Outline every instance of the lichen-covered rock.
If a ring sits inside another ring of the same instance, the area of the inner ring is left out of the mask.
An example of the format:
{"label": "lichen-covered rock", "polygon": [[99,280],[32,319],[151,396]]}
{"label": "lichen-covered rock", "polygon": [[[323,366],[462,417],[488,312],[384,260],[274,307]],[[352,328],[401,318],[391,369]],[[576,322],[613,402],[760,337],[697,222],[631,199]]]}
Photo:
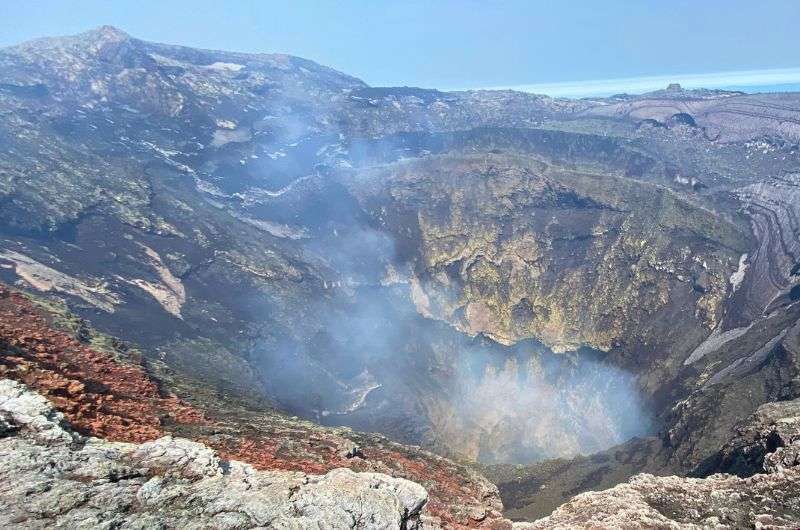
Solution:
{"label": "lichen-covered rock", "polygon": [[68,443],[73,441],[75,435],[62,428],[63,415],[53,409],[52,405],[41,395],[26,390],[25,387],[9,379],[1,379],[0,384],[0,410],[4,415],[4,423],[7,432],[14,432],[20,429],[26,429],[38,439],[45,443],[52,442]]}
{"label": "lichen-covered rock", "polygon": [[716,475],[703,479],[687,479],[674,476],[658,477],[647,474],[637,475],[629,482],[604,491],[580,494],[554,511],[550,516],[531,523],[516,523],[513,530],[590,528],[594,529],[639,528],[678,529],[723,528],[796,528],[800,523],[800,472],[795,468],[782,473],[758,475],[745,479],[728,475]]}
{"label": "lichen-covered rock", "polygon": [[448,155],[401,163],[355,175],[353,188],[384,226],[407,248],[412,249],[418,288],[414,299],[421,312],[447,321],[471,335],[482,333],[508,345],[533,336],[557,350],[574,350],[586,345],[605,351],[616,350],[620,356],[633,357],[636,352],[674,349],[693,337],[704,336],[720,322],[723,302],[730,289],[729,280],[741,255],[731,249],[746,249],[747,239],[743,227],[703,209],[663,187],[610,174],[572,171],[539,156],[479,155]]}
{"label": "lichen-covered rock", "polygon": [[88,438],[69,432],[62,414],[54,410],[47,400],[18,383],[3,378],[0,382],[0,409],[5,427],[0,447],[0,525],[5,528],[217,528],[400,529],[418,528],[427,493],[423,487],[410,481],[376,473],[356,473],[347,469],[335,469],[323,475],[281,471],[257,471],[250,465],[235,461],[223,462],[213,450],[199,443],[169,436],[139,445]]}

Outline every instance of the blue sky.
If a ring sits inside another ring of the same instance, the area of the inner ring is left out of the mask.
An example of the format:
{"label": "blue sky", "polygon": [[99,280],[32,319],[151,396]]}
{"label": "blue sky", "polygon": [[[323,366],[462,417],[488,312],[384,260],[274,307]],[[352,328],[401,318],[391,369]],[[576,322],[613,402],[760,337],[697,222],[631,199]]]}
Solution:
{"label": "blue sky", "polygon": [[586,95],[586,80],[616,80],[598,85],[605,90],[642,86],[641,77],[659,81],[690,79],[703,80],[710,86],[734,86],[726,76],[757,83],[765,70],[784,69],[777,74],[783,84],[800,83],[800,0],[754,0],[500,1],[325,1],[113,0],[0,0],[0,47],[39,36],[72,34],[103,24],[114,24],[138,38],[200,47],[257,52],[283,52],[309,58],[361,78],[374,86],[407,85],[447,89],[512,87],[572,95]]}

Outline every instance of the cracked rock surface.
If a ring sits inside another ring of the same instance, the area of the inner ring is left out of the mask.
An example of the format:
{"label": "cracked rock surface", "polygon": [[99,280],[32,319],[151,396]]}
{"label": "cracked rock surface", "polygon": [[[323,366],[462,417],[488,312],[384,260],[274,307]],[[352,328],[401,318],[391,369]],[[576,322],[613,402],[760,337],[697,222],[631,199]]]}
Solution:
{"label": "cracked rock surface", "polygon": [[679,528],[683,529],[718,528],[796,528],[800,521],[800,474],[796,468],[784,473],[756,475],[747,479],[721,474],[704,479],[688,479],[675,476],[659,477],[647,474],[637,475],[629,482],[601,492],[589,492],[579,495],[556,510],[553,514],[534,523],[519,523],[514,525],[515,530],[583,528]]}
{"label": "cracked rock surface", "polygon": [[583,493],[559,507],[549,516],[532,523],[514,523],[514,530],[529,530],[547,528],[698,528],[798,528],[800,522],[800,460],[800,400],[766,403],[737,427],[735,437],[721,449],[716,469],[755,473],[747,477],[718,473],[702,478],[688,478],[673,476],[636,475],[628,482],[603,491]]}
{"label": "cracked rock surface", "polygon": [[323,475],[310,475],[300,472],[258,471],[246,463],[221,460],[213,450],[199,443],[169,436],[141,444],[110,442],[81,436],[70,431],[61,413],[55,411],[46,399],[16,382],[0,379],[0,503],[5,507],[0,514],[0,527],[43,528],[285,528],[365,529],[419,528],[421,511],[427,500],[426,490],[416,483],[377,473],[356,473],[347,469],[335,469]]}

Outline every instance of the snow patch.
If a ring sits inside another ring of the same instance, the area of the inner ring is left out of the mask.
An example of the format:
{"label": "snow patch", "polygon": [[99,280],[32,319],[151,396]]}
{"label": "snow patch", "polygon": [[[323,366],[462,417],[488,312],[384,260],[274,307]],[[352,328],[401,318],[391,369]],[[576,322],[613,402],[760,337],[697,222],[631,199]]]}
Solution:
{"label": "snow patch", "polygon": [[0,259],[9,262],[14,267],[16,275],[33,288],[41,292],[58,292],[74,296],[82,299],[86,302],[108,313],[113,313],[117,304],[121,301],[119,297],[108,290],[106,282],[100,281],[94,281],[90,284],[61,272],[39,262],[23,254],[10,250],[1,250]]}
{"label": "snow patch", "polygon": [[217,127],[223,129],[227,129],[232,130],[237,128],[237,124],[236,122],[231,120],[217,119],[216,122]]}
{"label": "snow patch", "polygon": [[304,227],[300,226],[294,226],[265,220],[255,219],[233,213],[234,217],[246,223],[270,234],[275,237],[294,240],[305,239],[310,237],[308,230]]}
{"label": "snow patch", "polygon": [[234,63],[220,62],[216,62],[209,65],[205,66],[206,69],[218,71],[226,71],[237,72],[245,68],[245,65]]}
{"label": "snow patch", "polygon": [[222,128],[216,130],[213,135],[211,146],[217,148],[225,145],[229,143],[240,143],[249,141],[251,138],[251,134],[249,130],[243,129],[230,129]]}
{"label": "snow patch", "polygon": [[720,334],[719,327],[714,330],[689,356],[684,362],[684,365],[689,365],[701,359],[705,356],[717,350],[727,343],[745,334],[752,326],[752,324],[746,327],[735,328]]}
{"label": "snow patch", "polygon": [[748,253],[743,253],[740,258],[737,271],[733,273],[730,277],[730,282],[732,286],[732,291],[735,292],[739,287],[744,279],[747,270],[749,266],[748,262],[747,264]]}
{"label": "snow patch", "polygon": [[149,259],[150,265],[154,268],[162,283],[154,282],[136,278],[132,279],[118,278],[120,280],[140,288],[152,296],[164,309],[164,310],[182,320],[181,309],[186,300],[186,296],[185,289],[180,279],[174,276],[170,270],[166,266],[157,252],[148,246],[138,243]]}
{"label": "snow patch", "polygon": [[197,189],[203,193],[217,197],[224,198],[231,198],[231,196],[225,193],[219,188],[214,184],[208,181],[195,177],[195,184]]}
{"label": "snow patch", "polygon": [[257,188],[248,189],[245,194],[239,193],[233,195],[233,196],[242,200],[243,204],[246,205],[256,204],[265,197],[273,198],[281,196],[289,192],[298,184],[311,178],[311,174],[298,178],[282,188],[275,191]]}
{"label": "snow patch", "polygon": [[237,72],[245,68],[247,66],[242,64],[223,62],[217,62],[207,65],[198,65],[178,60],[155,53],[152,53],[148,55],[158,64],[162,66],[186,68],[195,68],[220,72]]}
{"label": "snow patch", "polygon": [[712,386],[721,382],[727,375],[741,374],[755,366],[759,365],[771,354],[778,342],[782,341],[789,329],[784,329],[777,335],[771,339],[758,350],[754,353],[746,357],[740,358],[733,362],[725,368],[716,373],[705,383],[704,387]]}

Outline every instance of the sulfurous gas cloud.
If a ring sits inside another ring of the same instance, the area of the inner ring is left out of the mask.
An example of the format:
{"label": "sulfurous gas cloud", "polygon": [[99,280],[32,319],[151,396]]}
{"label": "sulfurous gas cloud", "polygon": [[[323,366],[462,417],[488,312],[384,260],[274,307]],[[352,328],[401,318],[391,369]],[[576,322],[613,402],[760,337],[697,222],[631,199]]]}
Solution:
{"label": "sulfurous gas cloud", "polygon": [[356,205],[333,194],[335,218],[319,219],[315,225],[316,235],[304,243],[307,260],[318,260],[329,274],[324,281],[324,295],[297,315],[296,339],[262,344],[256,356],[269,394],[284,408],[321,422],[383,432],[400,440],[424,445],[478,461],[523,463],[595,452],[648,432],[650,422],[633,376],[604,362],[601,353],[589,349],[557,354],[534,340],[506,347],[484,336],[470,336],[441,321],[421,316],[411,299],[411,265],[399,256],[398,244],[390,234],[368,224]]}

